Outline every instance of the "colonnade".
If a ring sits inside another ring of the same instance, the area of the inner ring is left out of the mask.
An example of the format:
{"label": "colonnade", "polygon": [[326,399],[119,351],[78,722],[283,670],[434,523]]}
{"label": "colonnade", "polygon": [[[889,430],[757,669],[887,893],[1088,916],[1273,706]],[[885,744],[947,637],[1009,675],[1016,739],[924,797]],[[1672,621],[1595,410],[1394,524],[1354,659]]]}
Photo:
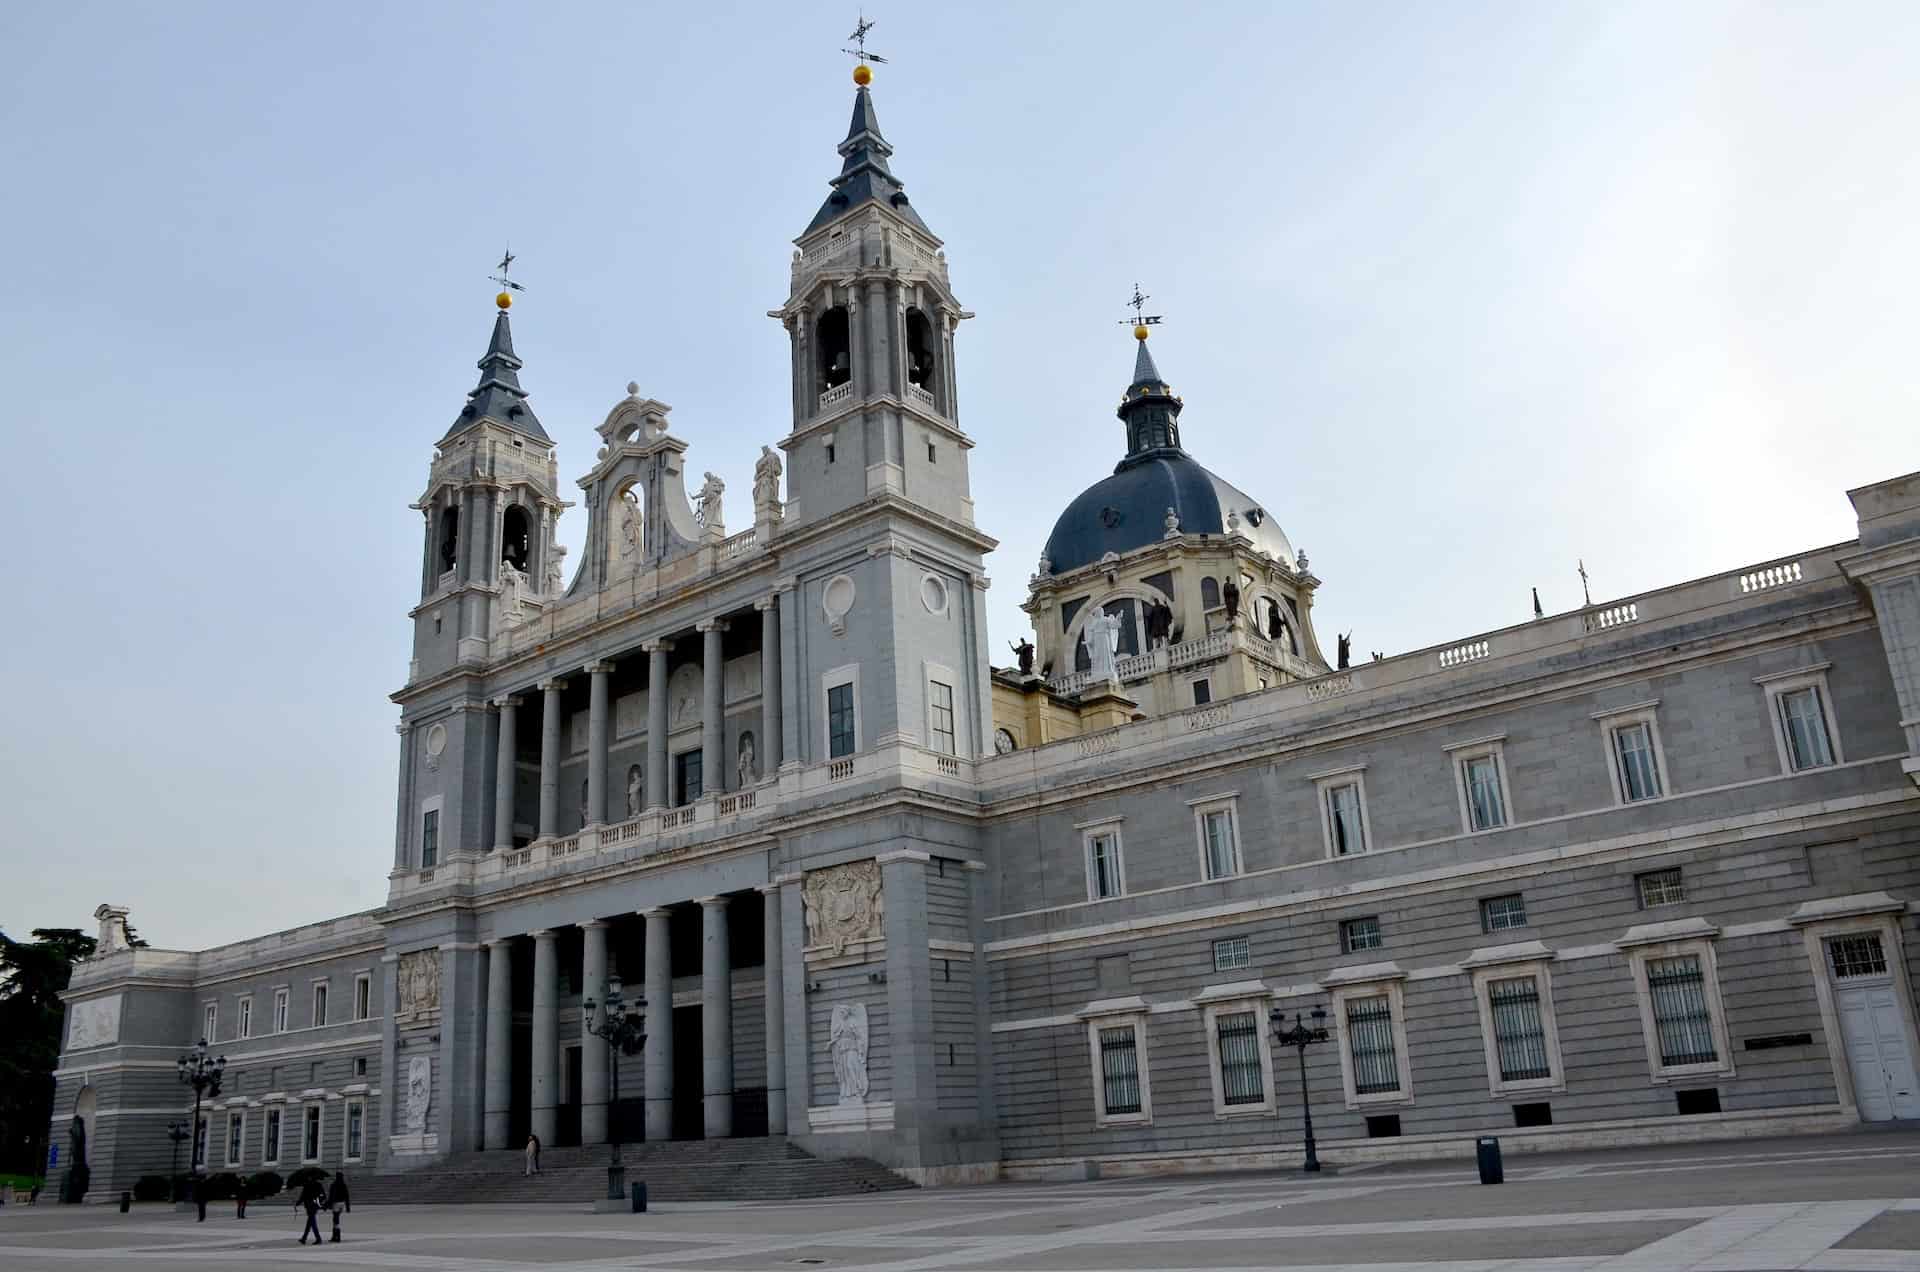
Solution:
{"label": "colonnade", "polygon": [[[527,1074],[514,1072],[512,969],[514,935],[500,936],[488,942],[488,977],[484,1023],[483,1137],[486,1148],[519,1147],[510,1141],[516,1082],[528,1087],[531,1131],[548,1145],[557,1141],[562,1047],[559,1022],[560,976],[557,930],[537,929],[521,934],[533,940],[532,1045]],[[701,974],[701,1097],[704,1137],[725,1138],[734,1132],[734,1062],[728,896],[696,897],[702,911]],[[645,1135],[650,1142],[672,1139],[675,1091],[670,909],[659,906],[639,912],[645,921],[643,1014],[646,1038],[642,1053]],[[768,1132],[786,1133],[785,1047],[780,903],[772,884],[764,888],[764,1001]],[[608,1140],[610,1093],[609,1047],[584,1027],[604,1023],[603,1008],[581,1020],[580,1135],[584,1145]],[[608,920],[596,917],[577,924],[583,935],[581,998],[602,1005],[609,981]]]}

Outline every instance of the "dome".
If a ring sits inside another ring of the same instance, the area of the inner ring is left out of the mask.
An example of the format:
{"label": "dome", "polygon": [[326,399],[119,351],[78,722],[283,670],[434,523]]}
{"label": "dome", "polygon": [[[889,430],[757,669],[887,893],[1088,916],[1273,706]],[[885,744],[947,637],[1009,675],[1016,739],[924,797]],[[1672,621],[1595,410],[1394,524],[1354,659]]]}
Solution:
{"label": "dome", "polygon": [[1070,503],[1055,524],[1044,550],[1052,571],[1060,574],[1097,561],[1108,552],[1122,554],[1164,539],[1166,509],[1174,509],[1182,534],[1224,534],[1228,512],[1239,513],[1238,532],[1251,539],[1255,549],[1291,563],[1294,551],[1276,521],[1253,499],[1201,465],[1182,450],[1164,446],[1148,454],[1128,457],[1112,475],[1089,487]]}

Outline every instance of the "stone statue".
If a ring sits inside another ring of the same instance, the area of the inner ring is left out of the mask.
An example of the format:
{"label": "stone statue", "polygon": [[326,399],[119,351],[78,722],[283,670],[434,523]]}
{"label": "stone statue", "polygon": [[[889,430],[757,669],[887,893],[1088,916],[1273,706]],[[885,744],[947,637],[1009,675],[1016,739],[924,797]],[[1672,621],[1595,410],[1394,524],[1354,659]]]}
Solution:
{"label": "stone statue", "polygon": [[737,789],[745,789],[757,780],[754,734],[750,731],[745,731],[740,735],[738,747],[737,770]]}
{"label": "stone statue", "polygon": [[405,1118],[408,1134],[419,1135],[425,1133],[432,1094],[431,1058],[423,1054],[410,1057],[407,1065]]}
{"label": "stone statue", "polygon": [[564,591],[564,558],[568,550],[563,544],[552,544],[546,568],[546,594],[553,597],[560,597]]}
{"label": "stone statue", "polygon": [[724,528],[722,498],[724,491],[724,482],[713,473],[705,472],[702,486],[695,503],[694,520],[704,528],[713,527]]}
{"label": "stone statue", "polygon": [[1083,637],[1088,653],[1093,683],[1108,684],[1118,681],[1114,652],[1121,624],[1117,617],[1103,610],[1095,614],[1088,622],[1083,632]]}
{"label": "stone statue", "polygon": [[502,605],[501,610],[502,620],[509,622],[519,621],[523,613],[522,601],[528,586],[528,576],[514,566],[511,560],[503,558],[500,564],[501,594]]}
{"label": "stone statue", "polygon": [[1226,520],[1226,529],[1229,534],[1237,534],[1239,530],[1240,520],[1238,513],[1230,510]]}
{"label": "stone statue", "polygon": [[637,559],[641,550],[643,521],[639,501],[634,489],[630,488],[622,493],[620,500],[620,526],[625,556]]}
{"label": "stone statue", "polygon": [[826,947],[836,956],[843,954],[850,943],[881,939],[883,910],[881,877],[878,863],[870,859],[807,872],[803,886],[804,913],[809,947]]}
{"label": "stone statue", "polygon": [[1283,618],[1280,603],[1274,602],[1269,610],[1267,628],[1267,635],[1270,640],[1279,641],[1284,636],[1286,626]]}
{"label": "stone statue", "polygon": [[1051,575],[1052,571],[1050,558],[1043,552],[1038,562],[1036,572],[1039,577],[1047,577]]}
{"label": "stone statue", "polygon": [[579,803],[580,825],[584,828],[590,821],[590,780],[582,780]]}
{"label": "stone statue", "polygon": [[1010,648],[1016,655],[1020,673],[1024,676],[1029,676],[1033,674],[1033,665],[1035,653],[1035,647],[1031,642],[1023,637],[1019,642],[1010,642]]}
{"label": "stone statue", "polygon": [[777,520],[780,516],[780,479],[783,471],[780,459],[770,447],[763,445],[760,458],[756,461],[754,476],[754,503],[756,520]]}
{"label": "stone statue", "polygon": [[1164,533],[1163,537],[1169,539],[1178,538],[1181,533],[1178,515],[1175,509],[1170,506],[1166,510],[1163,521]]}
{"label": "stone statue", "polygon": [[93,957],[98,957],[132,947],[127,932],[128,907],[103,903],[93,913],[99,925]]}
{"label": "stone statue", "polygon": [[438,950],[429,948],[400,955],[397,971],[399,1014],[404,1015],[436,1010],[439,1006],[439,978],[440,964]]}
{"label": "stone statue", "polygon": [[1228,579],[1223,586],[1222,595],[1227,614],[1227,621],[1230,626],[1237,622],[1241,598],[1240,589],[1235,581]]}
{"label": "stone statue", "polygon": [[1307,555],[1303,549],[1299,549],[1297,553],[1296,566],[1298,573],[1305,574],[1309,572],[1309,565]]}
{"label": "stone statue", "polygon": [[836,1004],[832,1012],[830,1026],[830,1046],[841,1105],[864,1103],[869,1087],[867,1071],[868,1019],[865,1005],[857,1002]]}
{"label": "stone statue", "polygon": [[1350,642],[1351,632],[1337,636],[1337,669],[1347,669],[1350,664]]}
{"label": "stone statue", "polygon": [[1145,620],[1149,649],[1156,648],[1170,643],[1173,614],[1172,608],[1163,601],[1155,600],[1146,605]]}
{"label": "stone statue", "polygon": [[626,803],[627,817],[631,819],[639,816],[644,806],[644,774],[640,765],[631,765],[628,771],[626,783]]}

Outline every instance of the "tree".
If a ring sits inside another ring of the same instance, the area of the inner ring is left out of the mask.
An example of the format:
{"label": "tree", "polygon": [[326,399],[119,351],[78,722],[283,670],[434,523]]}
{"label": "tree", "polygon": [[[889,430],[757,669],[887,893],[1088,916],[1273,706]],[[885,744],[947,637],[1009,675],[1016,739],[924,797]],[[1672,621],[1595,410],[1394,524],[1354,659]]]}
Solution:
{"label": "tree", "polygon": [[96,940],[77,929],[33,929],[31,942],[17,942],[0,931],[0,1169],[38,1175],[45,1167],[45,1141],[52,1114],[54,1084],[52,1075],[58,1061],[64,1008],[59,996],[70,980],[74,963],[92,954]]}

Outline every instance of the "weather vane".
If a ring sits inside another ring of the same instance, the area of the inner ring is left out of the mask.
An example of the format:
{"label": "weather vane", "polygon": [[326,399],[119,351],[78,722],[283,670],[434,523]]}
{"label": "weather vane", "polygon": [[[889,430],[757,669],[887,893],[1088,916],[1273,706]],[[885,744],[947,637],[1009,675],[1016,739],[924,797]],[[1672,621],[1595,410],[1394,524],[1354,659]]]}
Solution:
{"label": "weather vane", "polygon": [[1135,318],[1120,321],[1120,325],[1134,327],[1137,336],[1144,340],[1148,326],[1161,324],[1162,315],[1144,315],[1144,308],[1150,297],[1142,293],[1136,281],[1131,299],[1126,303],[1135,310]]}
{"label": "weather vane", "polygon": [[509,274],[511,265],[516,258],[509,248],[504,252],[502,260],[497,264],[496,268],[499,272],[489,278],[493,281],[505,288],[515,291],[525,291],[523,284],[510,280]]}
{"label": "weather vane", "polygon": [[855,57],[858,61],[884,64],[889,61],[885,57],[867,52],[865,41],[868,33],[875,24],[865,19],[862,10],[855,31],[848,37],[856,47],[843,49],[843,52]]}

